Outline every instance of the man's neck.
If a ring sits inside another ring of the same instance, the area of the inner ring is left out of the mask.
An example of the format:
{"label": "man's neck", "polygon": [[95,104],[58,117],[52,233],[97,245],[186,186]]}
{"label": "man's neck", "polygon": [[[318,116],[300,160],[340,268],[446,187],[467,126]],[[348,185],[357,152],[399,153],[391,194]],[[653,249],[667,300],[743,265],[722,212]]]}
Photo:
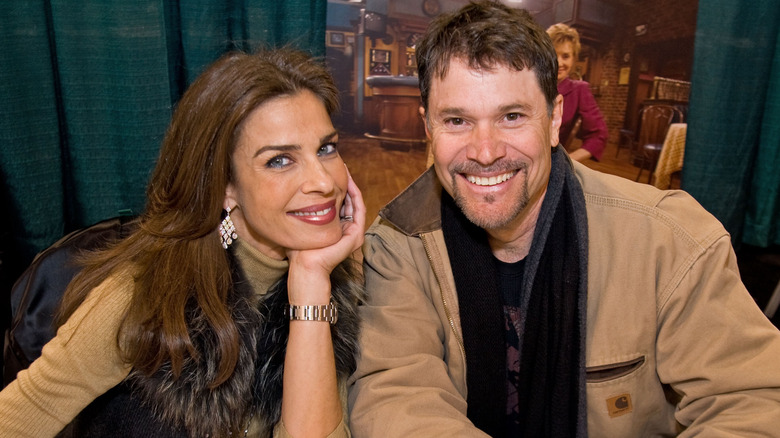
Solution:
{"label": "man's neck", "polygon": [[539,214],[546,190],[536,198],[531,200],[525,210],[511,222],[505,226],[500,228],[487,230],[488,238],[489,243],[494,256],[501,261],[508,263],[513,263],[523,259],[529,254],[533,239],[534,233]]}

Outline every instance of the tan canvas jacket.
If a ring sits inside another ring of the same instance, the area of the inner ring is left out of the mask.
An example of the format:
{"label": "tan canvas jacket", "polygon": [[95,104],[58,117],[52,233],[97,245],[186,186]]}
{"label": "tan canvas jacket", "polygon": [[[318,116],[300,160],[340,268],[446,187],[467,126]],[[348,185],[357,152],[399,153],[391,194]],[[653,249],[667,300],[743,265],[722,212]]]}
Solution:
{"label": "tan canvas jacket", "polygon": [[[780,333],[762,314],[741,282],[729,236],[720,223],[682,191],[662,191],[589,169],[573,162],[575,172],[582,185],[587,207],[589,240],[586,360],[589,435],[593,437],[728,436],[780,436]],[[466,365],[459,314],[457,295],[440,224],[440,186],[434,172],[428,171],[381,212],[380,217],[369,229],[364,247],[365,273],[369,300],[362,312],[361,359],[350,381],[351,429],[354,437],[486,437],[466,419]]]}

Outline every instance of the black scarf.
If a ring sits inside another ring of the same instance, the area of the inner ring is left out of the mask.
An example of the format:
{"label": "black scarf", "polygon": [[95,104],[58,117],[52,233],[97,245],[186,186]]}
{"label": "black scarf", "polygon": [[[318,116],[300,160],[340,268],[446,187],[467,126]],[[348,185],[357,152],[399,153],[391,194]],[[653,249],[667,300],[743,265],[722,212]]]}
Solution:
{"label": "black scarf", "polygon": [[[526,258],[520,309],[525,316],[525,325],[519,334],[521,351],[519,401],[520,425],[523,437],[587,437],[585,386],[585,331],[587,280],[587,220],[583,193],[565,154],[554,148],[552,154],[552,168],[548,187],[536,225],[531,250]],[[505,437],[507,371],[503,305],[497,282],[497,270],[485,231],[470,222],[447,193],[442,194],[442,226],[457,290],[467,363],[468,417],[477,427],[495,437]]]}

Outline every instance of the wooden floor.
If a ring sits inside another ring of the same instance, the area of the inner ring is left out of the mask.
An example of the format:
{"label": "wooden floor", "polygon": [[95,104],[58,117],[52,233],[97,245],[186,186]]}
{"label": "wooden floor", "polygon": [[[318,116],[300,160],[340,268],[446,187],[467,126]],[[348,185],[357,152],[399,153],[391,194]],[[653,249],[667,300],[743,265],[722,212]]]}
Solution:
{"label": "wooden floor", "polygon": [[[389,202],[425,170],[426,158],[425,146],[421,144],[413,145],[381,145],[380,141],[355,135],[341,134],[339,144],[340,152],[352,175],[363,194],[367,207],[367,224],[371,223],[382,206]],[[629,162],[629,151],[624,148],[616,155],[616,146],[608,145],[603,155],[602,160],[598,162],[591,160],[585,163],[589,167],[604,172],[635,180],[639,169]],[[642,176],[642,182],[647,182],[647,171]]]}
{"label": "wooden floor", "polygon": [[341,155],[348,167],[357,185],[362,191],[367,210],[367,225],[371,224],[381,208],[398,194],[425,170],[426,158],[425,146],[421,144],[392,146],[388,145],[383,146],[378,140],[340,134],[339,149]]}

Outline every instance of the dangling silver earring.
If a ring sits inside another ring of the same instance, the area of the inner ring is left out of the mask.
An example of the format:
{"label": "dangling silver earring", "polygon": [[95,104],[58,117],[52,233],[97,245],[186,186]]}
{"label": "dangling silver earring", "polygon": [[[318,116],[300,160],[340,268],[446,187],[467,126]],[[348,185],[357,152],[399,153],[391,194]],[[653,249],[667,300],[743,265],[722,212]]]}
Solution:
{"label": "dangling silver earring", "polygon": [[226,214],[224,218],[218,227],[223,248],[226,249],[237,239],[236,229],[230,216],[231,208],[226,206]]}

